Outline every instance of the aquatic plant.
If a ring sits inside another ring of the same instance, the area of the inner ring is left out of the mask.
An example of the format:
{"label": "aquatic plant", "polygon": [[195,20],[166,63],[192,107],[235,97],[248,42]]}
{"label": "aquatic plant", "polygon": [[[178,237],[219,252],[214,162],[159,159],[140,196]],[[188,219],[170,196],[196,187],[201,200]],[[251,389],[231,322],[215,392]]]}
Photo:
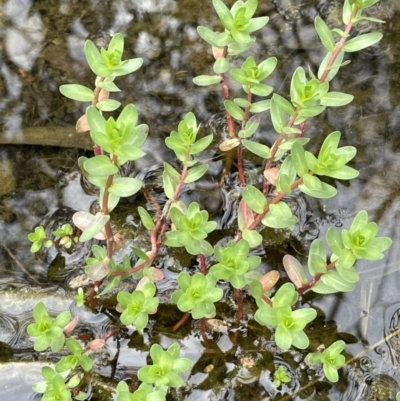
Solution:
{"label": "aquatic plant", "polygon": [[[313,240],[309,250],[307,272],[299,261],[290,254],[282,258],[289,282],[283,283],[275,270],[264,275],[257,271],[262,259],[252,254],[252,248],[257,248],[263,240],[260,228],[264,226],[274,229],[290,228],[299,221],[286,201],[286,196],[297,190],[311,197],[327,199],[336,195],[336,187],[324,181],[324,177],[347,180],[357,177],[359,172],[347,165],[357,153],[353,146],[339,147],[341,135],[337,130],[327,135],[317,156],[306,150],[305,121],[320,114],[328,107],[347,106],[353,99],[352,95],[330,90],[330,82],[349,61],[343,62],[345,53],[359,51],[380,41],[382,34],[374,32],[348,39],[352,28],[364,19],[383,22],[363,15],[363,11],[379,0],[345,0],[343,11],[344,30],[338,28],[330,29],[320,17],[315,18],[315,29],[327,53],[317,72],[298,67],[293,73],[288,98],[273,92],[273,87],[265,82],[279,64],[274,56],[258,63],[251,55],[238,68],[231,68],[231,59],[249,49],[256,39],[253,33],[268,24],[268,17],[253,18],[258,5],[257,0],[236,1],[230,9],[220,0],[212,1],[225,31],[216,33],[204,26],[198,27],[198,33],[212,48],[215,59],[212,75],[200,75],[193,80],[198,86],[221,84],[230,137],[219,146],[226,154],[225,176],[231,174],[232,161],[236,156],[241,192],[235,238],[223,245],[212,246],[209,234],[215,232],[217,225],[196,201],[186,205],[180,198],[183,186],[201,179],[210,167],[195,157],[208,148],[213,139],[212,134],[198,139],[199,127],[194,113],[189,112],[165,141],[167,147],[173,150],[177,159],[176,168],[165,161],[162,177],[164,192],[168,200],[162,210],[158,204],[154,216],[142,207],[137,208],[143,227],[149,232],[151,249],[132,248],[138,259],[133,267],[127,254],[119,264],[113,258],[121,236],[113,228],[111,214],[122,197],[129,197],[141,191],[141,179],[124,176],[122,166],[146,156],[142,149],[149,127],[138,123],[138,110],[133,104],[125,105],[117,119],[103,117],[103,112],[115,111],[122,105],[109,97],[111,92],[121,91],[114,81],[117,77],[132,73],[142,65],[142,59],[122,60],[124,42],[122,34],[114,35],[107,49],[98,50],[89,39],[85,45],[86,60],[96,77],[94,90],[78,84],[61,85],[60,92],[72,100],[92,103],[77,123],[77,131],[89,131],[94,144],[94,157],[80,157],[79,163],[83,176],[99,190],[98,213],[76,212],[71,222],[52,233],[65,246],[94,239],[105,241],[105,246],[94,245],[85,266],[86,274],[94,283],[88,302],[118,288],[123,279],[138,280],[135,291],[119,290],[117,310],[124,325],[133,327],[141,334],[146,330],[150,314],[156,313],[159,302],[156,283],[163,273],[153,266],[162,247],[181,248],[199,259],[200,272],[181,272],[177,279],[178,289],[172,293],[172,301],[186,315],[203,321],[216,315],[216,304],[224,296],[219,282],[229,283],[234,289],[238,303],[237,320],[243,317],[242,296],[248,288],[258,307],[253,316],[260,325],[275,327],[275,343],[282,349],[309,347],[310,342],[304,328],[318,316],[312,304],[300,306],[298,300],[308,291],[324,294],[352,291],[359,277],[354,265],[357,260],[379,260],[392,243],[388,237],[377,237],[378,227],[368,219],[367,211],[359,211],[348,230],[338,231],[331,226],[326,235],[326,244],[320,239]],[[73,327],[65,328],[71,318],[64,312],[53,321],[43,304],[39,303],[34,310],[35,323],[28,326],[28,333],[36,339],[34,349],[57,351],[65,345],[70,354],[58,361],[55,371],[50,368],[42,370],[45,382],[35,385],[35,391],[42,393],[44,400],[71,399],[72,389],[75,399],[84,399],[87,395],[80,390],[84,385],[76,374],[68,379],[78,367],[88,372],[93,367],[88,352],[101,348],[109,337],[96,339],[83,347],[77,339],[71,338]],[[188,358],[179,358],[180,346],[175,343],[166,350],[156,343],[149,349],[153,364],[139,368],[138,376],[142,383],[133,394],[125,382],[119,382],[116,391],[118,401],[140,400],[163,401],[169,389],[184,384],[181,374],[188,371],[192,364]],[[320,353],[310,353],[305,360],[310,365],[322,364],[326,379],[338,381],[338,370],[345,362],[343,341],[337,341]],[[258,114],[270,110],[272,125],[279,136],[271,148],[253,139],[261,121]],[[243,148],[261,158],[262,187],[248,184],[243,160]],[[31,252],[53,245],[41,226],[27,236],[32,243]],[[245,95],[231,100],[228,76],[242,86]],[[276,386],[288,381],[287,373],[278,369],[274,377]],[[84,292],[80,287],[75,298],[79,306],[85,302]],[[264,99],[273,93],[271,98],[254,101],[254,95]],[[241,122],[238,131],[234,120]],[[184,319],[173,328],[178,330]]]}

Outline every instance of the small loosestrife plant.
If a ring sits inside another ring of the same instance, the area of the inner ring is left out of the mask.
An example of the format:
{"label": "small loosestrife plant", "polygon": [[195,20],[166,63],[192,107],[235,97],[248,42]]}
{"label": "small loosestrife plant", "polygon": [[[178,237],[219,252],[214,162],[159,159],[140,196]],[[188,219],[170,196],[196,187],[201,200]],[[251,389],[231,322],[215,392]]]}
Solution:
{"label": "small loosestrife plant", "polygon": [[[204,26],[198,26],[198,34],[211,46],[215,59],[212,75],[199,75],[192,80],[198,85],[221,85],[230,138],[220,145],[221,151],[227,151],[227,161],[236,152],[239,179],[242,189],[238,212],[236,236],[224,245],[213,245],[207,237],[218,227],[196,201],[186,205],[180,198],[184,186],[202,178],[209,166],[195,157],[207,149],[213,140],[212,134],[198,139],[199,125],[194,114],[189,112],[165,141],[166,146],[174,151],[177,159],[176,168],[165,161],[162,178],[167,204],[151,215],[143,206],[137,209],[143,226],[149,231],[150,249],[132,248],[138,259],[133,267],[127,254],[119,263],[114,258],[114,251],[120,240],[120,234],[114,231],[110,214],[117,206],[121,198],[135,195],[142,187],[141,179],[123,176],[121,167],[144,156],[142,148],[148,134],[148,125],[138,123],[138,111],[133,104],[124,105],[117,119],[104,117],[102,113],[117,110],[122,104],[110,98],[110,93],[120,91],[114,80],[120,76],[132,73],[142,65],[142,59],[123,60],[124,40],[121,34],[114,35],[107,48],[98,49],[90,40],[85,43],[86,60],[96,76],[93,89],[77,84],[61,85],[60,93],[73,100],[91,103],[77,124],[77,131],[89,131],[94,144],[94,155],[78,160],[83,176],[98,189],[98,212],[93,214],[83,210],[74,214],[72,222],[53,232],[55,239],[47,238],[43,227],[38,227],[28,237],[32,244],[32,253],[53,245],[69,247],[92,239],[103,240],[104,246],[92,245],[92,256],[87,259],[85,269],[99,297],[116,289],[124,279],[134,279],[138,283],[134,291],[118,291],[116,308],[124,325],[131,326],[141,334],[146,330],[150,315],[158,316],[157,281],[162,278],[162,272],[154,267],[161,246],[181,248],[199,259],[200,272],[180,272],[171,300],[186,315],[174,326],[176,331],[189,315],[202,321],[201,328],[205,328],[204,319],[216,317],[216,304],[224,297],[220,282],[229,283],[234,290],[238,304],[237,319],[243,316],[243,292],[248,290],[258,306],[253,318],[261,325],[275,328],[275,342],[283,351],[293,347],[307,350],[310,341],[304,328],[318,316],[316,310],[298,302],[306,291],[324,294],[352,291],[360,277],[355,266],[357,260],[380,260],[391,245],[390,238],[377,236],[378,226],[369,220],[367,212],[361,211],[356,215],[349,230],[328,229],[325,240],[317,239],[310,245],[307,269],[292,255],[284,256],[282,263],[289,281],[280,286],[279,271],[271,271],[263,275],[257,270],[262,258],[252,255],[252,249],[261,245],[263,238],[259,231],[264,226],[276,229],[291,227],[299,221],[284,199],[295,190],[311,197],[325,199],[336,195],[337,189],[325,181],[324,177],[350,181],[359,173],[347,164],[357,155],[353,146],[340,146],[341,132],[327,133],[317,156],[306,150],[305,121],[319,115],[328,107],[345,106],[352,101],[353,95],[330,90],[330,82],[349,61],[343,61],[345,53],[359,51],[380,41],[382,34],[374,32],[348,39],[352,28],[364,19],[383,22],[363,15],[363,11],[379,0],[345,0],[343,8],[343,27],[330,29],[319,16],[315,20],[316,32],[327,52],[316,72],[299,66],[292,74],[289,94],[277,94],[267,80],[279,65],[275,56],[259,61],[252,56],[246,57],[240,68],[231,68],[231,59],[247,51],[256,40],[254,34],[268,23],[268,17],[254,17],[258,5],[257,0],[236,1],[230,9],[220,0],[212,0],[222,26],[218,33]],[[102,347],[112,334],[85,344],[72,335],[78,320],[71,320],[70,312],[63,312],[53,320],[42,303],[38,303],[34,310],[34,322],[28,326],[28,334],[35,338],[34,350],[43,351],[50,347],[54,353],[65,347],[68,354],[53,367],[42,368],[44,381],[35,385],[34,390],[43,394],[43,401],[86,399],[81,371],[91,371],[93,364],[90,354]],[[191,370],[192,360],[180,357],[180,345],[174,344],[166,350],[155,343],[149,351],[153,364],[140,367],[138,377],[142,383],[133,393],[124,381],[119,382],[116,391],[117,401],[164,401],[168,390],[185,384],[181,374]],[[336,341],[321,352],[311,352],[305,359],[309,365],[322,364],[324,375],[332,382],[338,381],[338,369],[345,364],[344,341]],[[262,159],[262,186],[247,185],[243,159],[243,148]],[[255,141],[254,136],[260,124],[260,114],[268,111],[278,137],[271,148]],[[276,387],[290,380],[282,366],[273,374]],[[243,97],[230,98],[230,79],[242,85]],[[75,297],[79,306],[86,301],[81,287]],[[230,174],[229,162],[224,174]],[[233,119],[240,122],[239,130]]]}

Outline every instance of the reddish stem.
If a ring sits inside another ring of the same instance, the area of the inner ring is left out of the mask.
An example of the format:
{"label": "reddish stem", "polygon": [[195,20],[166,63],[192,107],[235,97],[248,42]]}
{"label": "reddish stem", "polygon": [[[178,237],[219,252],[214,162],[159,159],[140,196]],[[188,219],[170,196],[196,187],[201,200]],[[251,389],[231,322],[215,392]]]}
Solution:
{"label": "reddish stem", "polygon": [[241,321],[243,318],[243,300],[242,293],[240,289],[235,289],[235,297],[237,302],[238,308],[236,316],[237,321]]}
{"label": "reddish stem", "polygon": [[[338,43],[337,43],[334,51],[327,65],[325,70],[322,75],[319,82],[323,83],[326,79],[330,71],[330,68],[334,63],[337,57],[341,51],[347,39],[347,37],[342,37]],[[352,16],[351,16],[350,20],[345,29],[345,33],[348,35],[353,25],[353,19],[356,15],[358,11],[358,7],[355,7],[355,11],[354,11]]]}
{"label": "reddish stem", "polygon": [[[300,288],[297,291],[299,295],[300,296],[304,294],[304,292],[311,288],[314,285],[319,281],[323,274],[324,273],[318,273],[317,275],[313,277],[310,281]],[[336,264],[336,261],[334,261],[327,265],[325,269],[330,270],[334,268]]]}
{"label": "reddish stem", "polygon": [[174,332],[178,330],[189,318],[191,314],[189,313],[191,312],[186,312],[178,322],[173,326],[172,331]]}
{"label": "reddish stem", "polygon": [[205,275],[207,274],[207,265],[205,260],[205,256],[203,254],[199,254],[200,268],[202,274]]}

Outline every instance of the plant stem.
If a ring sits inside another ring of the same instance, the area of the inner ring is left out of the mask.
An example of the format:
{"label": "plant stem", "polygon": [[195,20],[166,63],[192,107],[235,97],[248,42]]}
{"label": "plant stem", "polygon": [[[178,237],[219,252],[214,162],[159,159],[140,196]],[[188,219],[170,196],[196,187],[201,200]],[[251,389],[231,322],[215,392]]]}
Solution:
{"label": "plant stem", "polygon": [[[318,282],[324,273],[318,273],[307,283],[303,286],[297,290],[299,296],[303,295],[305,291],[309,290],[314,285]],[[330,270],[334,268],[336,264],[336,261],[334,261],[327,265],[325,269]]]}
{"label": "plant stem", "polygon": [[[169,210],[167,210],[167,214],[165,219],[158,219],[155,227],[151,233],[151,238],[152,248],[149,260],[145,261],[139,265],[129,270],[129,274],[136,272],[152,264],[158,254],[159,249],[162,243],[162,237],[167,230],[169,225],[170,220],[169,215]],[[184,164],[180,177],[180,179],[172,199],[173,201],[177,201],[180,196],[188,170],[188,166]],[[190,161],[190,154],[189,149],[185,156],[185,162]],[[115,272],[114,275],[122,275],[127,273],[121,272]]]}
{"label": "plant stem", "polygon": [[237,321],[241,321],[243,318],[243,300],[242,293],[240,289],[235,289],[235,292],[234,292],[238,307],[237,313],[236,316]]}
{"label": "plant stem", "polygon": [[[320,82],[323,83],[326,79],[330,71],[330,68],[334,63],[337,57],[341,51],[347,39],[347,37],[342,37],[338,43],[336,44],[335,49],[331,56],[325,69],[320,79]],[[354,11],[352,16],[351,16],[350,20],[345,29],[345,33],[347,34],[351,31],[353,24],[352,20],[356,15],[358,11],[358,7],[355,7],[355,11]]]}
{"label": "plant stem", "polygon": [[179,321],[173,326],[172,331],[174,332],[178,330],[189,318],[191,314],[189,313],[191,312],[185,312],[185,313]]}
{"label": "plant stem", "polygon": [[[281,132],[277,140],[274,144],[271,150],[271,156],[267,161],[264,171],[266,171],[270,169],[272,165],[274,159],[281,143],[285,139],[286,135],[285,133]],[[298,115],[299,109],[297,108],[294,115],[290,117],[290,118],[287,124],[287,127],[292,127]],[[263,183],[263,192],[265,196],[267,196],[269,191],[269,183],[265,177],[264,176]]]}
{"label": "plant stem", "polygon": [[[109,193],[108,189],[112,186],[114,176],[109,174],[104,191],[103,198],[101,207],[103,215],[108,215],[109,213],[108,209]],[[113,248],[113,234],[111,224],[109,220],[105,226],[106,235],[107,249],[107,256],[110,260],[112,258]],[[118,159],[117,155],[112,155],[112,163],[117,166]]]}
{"label": "plant stem", "polygon": [[205,256],[203,254],[199,254],[200,267],[201,271],[202,274],[205,275],[207,274],[207,265],[205,260]]}

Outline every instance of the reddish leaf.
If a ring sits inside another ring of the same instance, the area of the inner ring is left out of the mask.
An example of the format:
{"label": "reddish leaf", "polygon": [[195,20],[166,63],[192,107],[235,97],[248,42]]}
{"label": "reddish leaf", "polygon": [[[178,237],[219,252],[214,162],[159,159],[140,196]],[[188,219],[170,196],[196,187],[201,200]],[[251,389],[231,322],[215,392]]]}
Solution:
{"label": "reddish leaf", "polygon": [[264,171],[264,177],[273,185],[275,185],[279,172],[279,168],[274,167]]}
{"label": "reddish leaf", "polygon": [[262,285],[264,291],[270,291],[274,286],[277,282],[279,280],[280,276],[279,272],[275,270],[274,270],[267,273],[260,278],[260,281]]}
{"label": "reddish leaf", "polygon": [[69,337],[73,331],[76,327],[79,321],[79,316],[75,316],[70,323],[69,323],[64,327],[63,331],[66,336]]}
{"label": "reddish leaf", "polygon": [[107,91],[103,89],[101,89],[99,94],[98,101],[99,102],[105,100],[109,98],[109,91]]}
{"label": "reddish leaf", "polygon": [[239,204],[238,215],[238,223],[239,227],[242,231],[248,227],[253,223],[254,219],[253,213],[251,209],[249,207],[244,199],[242,198]]}
{"label": "reddish leaf", "polygon": [[286,271],[290,279],[294,285],[298,288],[300,288],[308,282],[307,277],[304,269],[300,262],[294,257],[290,255],[285,255],[283,259],[283,264]]}
{"label": "reddish leaf", "polygon": [[81,133],[89,131],[90,129],[87,119],[86,115],[82,115],[77,121],[75,128],[77,133]]}
{"label": "reddish leaf", "polygon": [[105,343],[105,340],[103,339],[96,339],[92,341],[88,344],[88,348],[92,351],[95,351],[99,350],[104,347]]}

